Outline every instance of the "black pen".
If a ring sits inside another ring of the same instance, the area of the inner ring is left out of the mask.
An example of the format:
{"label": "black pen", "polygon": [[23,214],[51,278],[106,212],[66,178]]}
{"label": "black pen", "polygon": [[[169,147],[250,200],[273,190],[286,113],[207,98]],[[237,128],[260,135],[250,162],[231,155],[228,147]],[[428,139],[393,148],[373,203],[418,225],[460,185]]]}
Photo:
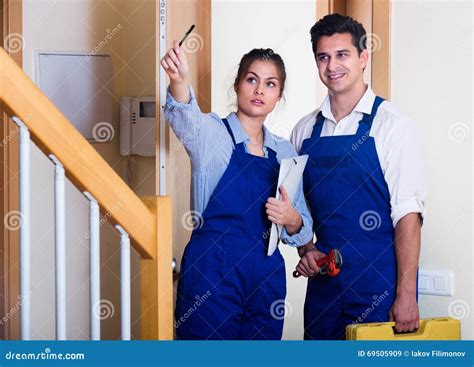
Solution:
{"label": "black pen", "polygon": [[195,27],[194,23],[186,33],[182,39],[179,43],[180,48],[182,44],[185,41],[188,36],[192,31]]}

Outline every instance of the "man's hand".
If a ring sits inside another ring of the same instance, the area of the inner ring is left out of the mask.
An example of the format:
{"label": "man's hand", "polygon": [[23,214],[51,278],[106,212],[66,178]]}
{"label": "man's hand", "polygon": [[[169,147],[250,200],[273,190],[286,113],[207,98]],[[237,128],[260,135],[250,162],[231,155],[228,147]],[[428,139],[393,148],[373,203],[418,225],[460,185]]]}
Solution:
{"label": "man's hand", "polygon": [[[322,259],[326,255],[318,250],[313,246],[313,248],[309,247],[307,251],[305,251],[296,267],[296,269],[302,276],[307,277],[312,277],[319,273],[320,269],[317,264],[317,260]],[[309,245],[304,245],[307,246]]]}
{"label": "man's hand", "polygon": [[415,330],[419,328],[420,321],[419,320],[419,309],[418,305],[416,301],[416,296],[397,296],[393,305],[389,313],[389,321],[395,321],[396,323],[395,328],[397,332],[410,332]]}

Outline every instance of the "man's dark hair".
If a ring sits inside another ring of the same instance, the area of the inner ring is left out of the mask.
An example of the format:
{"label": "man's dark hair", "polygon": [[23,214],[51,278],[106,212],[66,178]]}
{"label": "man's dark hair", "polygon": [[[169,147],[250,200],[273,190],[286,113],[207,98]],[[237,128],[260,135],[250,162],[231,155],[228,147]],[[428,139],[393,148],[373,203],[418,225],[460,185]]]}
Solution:
{"label": "man's dark hair", "polygon": [[337,33],[340,34],[349,33],[352,37],[352,43],[357,49],[359,54],[367,48],[367,37],[366,32],[362,24],[351,17],[336,13],[325,16],[313,25],[310,31],[313,52],[316,58],[317,45],[319,38],[323,36],[331,36]]}

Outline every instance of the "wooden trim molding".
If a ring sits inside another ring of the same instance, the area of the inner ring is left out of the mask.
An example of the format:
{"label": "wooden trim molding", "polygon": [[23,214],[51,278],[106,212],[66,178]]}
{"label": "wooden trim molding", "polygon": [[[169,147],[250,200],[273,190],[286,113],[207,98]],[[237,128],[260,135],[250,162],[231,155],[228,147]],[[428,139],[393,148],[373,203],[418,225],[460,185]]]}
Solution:
{"label": "wooden trim molding", "polygon": [[391,0],[373,0],[372,5],[372,29],[374,35],[376,35],[376,41],[378,42],[378,46],[372,54],[372,88],[376,94],[386,99],[391,99],[391,36],[390,32],[391,28]]}
{"label": "wooden trim molding", "polygon": [[[180,40],[192,24],[196,26],[185,43],[190,70],[191,83],[194,88],[197,101],[202,111],[211,112],[212,39],[211,26],[212,0],[189,0],[183,1],[171,0],[166,2],[166,36],[167,48],[171,46],[173,39]],[[190,215],[190,199],[191,169],[189,159],[184,147],[167,125],[166,130],[166,161],[167,167],[166,174],[167,190],[166,195],[172,196],[172,221],[175,225],[172,236],[172,255],[176,258],[179,270],[182,254],[191,234],[191,230],[182,225],[183,219]],[[157,105],[163,105],[165,101],[160,101],[160,66],[158,54],[156,64],[157,86]],[[160,181],[160,160],[156,160],[157,186]],[[160,16],[157,12],[156,28],[158,32],[160,25]],[[142,330],[144,339],[150,336],[147,331]],[[157,152],[160,152],[159,139],[158,135]],[[155,48],[159,51],[159,42]],[[161,34],[157,39],[161,39]]]}

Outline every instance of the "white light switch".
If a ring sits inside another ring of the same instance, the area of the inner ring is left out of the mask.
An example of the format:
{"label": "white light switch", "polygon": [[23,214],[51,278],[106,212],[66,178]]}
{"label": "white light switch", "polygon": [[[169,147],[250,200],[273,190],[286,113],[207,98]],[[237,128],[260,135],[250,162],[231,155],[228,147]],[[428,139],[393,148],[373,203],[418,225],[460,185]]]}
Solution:
{"label": "white light switch", "polygon": [[422,290],[426,290],[430,289],[430,277],[428,276],[423,275],[419,275],[418,282],[418,287],[419,291]]}
{"label": "white light switch", "polygon": [[418,280],[418,290],[419,294],[433,295],[448,296],[453,296],[454,290],[454,273],[447,271],[435,271],[429,270],[419,269]]}
{"label": "white light switch", "polygon": [[448,281],[449,279],[445,277],[434,277],[434,289],[440,291],[449,291],[449,283]]}

